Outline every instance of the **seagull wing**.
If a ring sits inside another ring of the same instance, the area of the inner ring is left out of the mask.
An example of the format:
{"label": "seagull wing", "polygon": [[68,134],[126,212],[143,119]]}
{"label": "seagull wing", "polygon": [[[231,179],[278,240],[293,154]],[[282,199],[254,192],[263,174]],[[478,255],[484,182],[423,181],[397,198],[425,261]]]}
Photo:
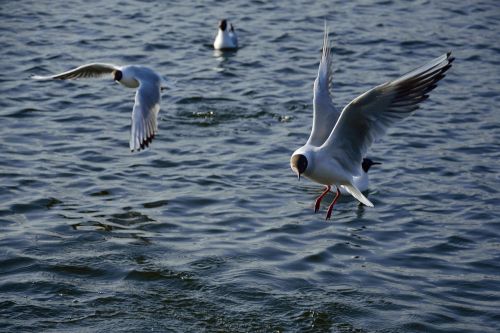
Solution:
{"label": "seagull wing", "polygon": [[131,151],[139,151],[149,146],[158,130],[157,123],[157,118],[160,108],[160,85],[156,82],[141,80],[135,96],[135,102],[132,114],[131,124],[130,147]]}
{"label": "seagull wing", "polygon": [[229,35],[231,40],[234,46],[234,47],[238,47],[238,39],[234,28],[232,23],[230,24],[230,28]]}
{"label": "seagull wing", "polygon": [[330,134],[340,114],[334,107],[331,99],[332,81],[332,70],[331,65],[332,61],[331,54],[331,48],[329,40],[329,33],[325,22],[324,37],[322,55],[317,76],[314,83],[313,112],[313,124],[311,133],[307,143],[313,146],[321,146],[326,140]]}
{"label": "seagull wing", "polygon": [[417,110],[420,103],[428,98],[428,94],[437,86],[437,82],[445,76],[445,72],[450,68],[453,60],[451,53],[447,53],[412,71],[395,80],[380,85],[364,93],[349,103],[343,110],[331,134],[320,149],[327,149],[337,162],[348,171],[355,175],[359,172],[362,159],[373,142],[384,134],[389,127],[398,121],[407,117]]}
{"label": "seagull wing", "polygon": [[111,64],[97,63],[90,63],[65,72],[59,74],[47,76],[40,76],[36,75],[32,77],[33,79],[40,80],[60,79],[61,80],[71,79],[88,78],[98,78],[110,74],[119,69],[119,67]]}

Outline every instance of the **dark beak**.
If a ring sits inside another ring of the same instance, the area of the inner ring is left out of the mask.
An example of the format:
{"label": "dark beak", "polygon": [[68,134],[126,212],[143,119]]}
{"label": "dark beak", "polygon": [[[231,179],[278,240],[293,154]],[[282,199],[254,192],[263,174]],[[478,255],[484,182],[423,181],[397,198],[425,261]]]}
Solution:
{"label": "dark beak", "polygon": [[298,180],[299,182],[301,178],[301,175],[297,168],[293,167],[292,166],[293,171],[297,174]]}

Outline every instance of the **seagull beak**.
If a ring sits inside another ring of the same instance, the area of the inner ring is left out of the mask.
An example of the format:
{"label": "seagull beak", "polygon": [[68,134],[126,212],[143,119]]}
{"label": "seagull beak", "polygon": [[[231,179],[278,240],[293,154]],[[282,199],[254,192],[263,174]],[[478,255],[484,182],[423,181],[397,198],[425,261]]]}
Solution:
{"label": "seagull beak", "polygon": [[296,167],[292,167],[292,169],[296,174],[298,178],[298,181],[300,181],[301,177],[301,175],[297,168]]}

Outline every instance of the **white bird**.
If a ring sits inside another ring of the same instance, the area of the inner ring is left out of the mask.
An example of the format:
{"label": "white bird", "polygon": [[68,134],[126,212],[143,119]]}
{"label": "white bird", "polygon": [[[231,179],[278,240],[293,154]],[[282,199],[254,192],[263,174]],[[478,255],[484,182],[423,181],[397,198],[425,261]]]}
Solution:
{"label": "white bird", "polygon": [[367,180],[362,166],[364,157],[372,143],[381,137],[391,125],[409,116],[419,107],[419,103],[428,98],[428,93],[436,87],[436,83],[444,77],[454,59],[449,52],[441,56],[395,80],[384,83],[362,94],[349,103],[340,114],[334,109],[331,99],[330,92],[332,78],[330,49],[327,26],[325,30],[322,56],[317,77],[314,83],[313,124],[310,136],[305,145],[292,154],[290,162],[292,170],[299,176],[303,175],[313,181],[326,186],[325,190],[316,200],[315,209],[317,213],[322,198],[330,191],[332,185],[336,187],[336,196],[328,208],[326,219],[330,218],[334,206],[343,189],[366,206],[373,207],[372,203],[362,194],[360,188]]}
{"label": "white bird", "polygon": [[[294,154],[299,154],[303,151],[307,151],[316,147],[320,147],[326,140],[333,129],[341,113],[334,107],[331,96],[332,92],[332,64],[331,49],[328,31],[325,22],[325,29],[322,53],[317,76],[314,82],[313,95],[313,126],[311,134],[305,145],[297,150]],[[361,191],[367,190],[369,184],[368,171],[372,165],[381,164],[364,157],[361,163],[362,172],[353,178],[354,185]],[[331,187],[325,185],[325,191],[317,199],[315,205],[315,212],[319,211],[321,199],[330,191]],[[345,195],[349,193],[344,189],[340,187],[340,192]]]}
{"label": "white bird", "polygon": [[126,87],[133,88],[137,88],[131,120],[131,132],[129,144],[131,151],[139,151],[149,146],[158,130],[157,121],[157,116],[160,110],[161,90],[168,88],[168,83],[158,74],[150,68],[143,66],[130,65],[126,66],[118,66],[110,64],[100,63],[90,63],[59,74],[48,76],[40,76],[36,75],[31,78],[38,80],[42,80],[61,79],[59,80],[86,78],[98,78],[108,75],[112,76],[115,81]]}
{"label": "white bird", "polygon": [[235,31],[233,25],[226,20],[227,19],[223,19],[219,21],[218,30],[216,37],[213,44],[214,49],[219,50],[229,50],[238,48],[238,39]]}

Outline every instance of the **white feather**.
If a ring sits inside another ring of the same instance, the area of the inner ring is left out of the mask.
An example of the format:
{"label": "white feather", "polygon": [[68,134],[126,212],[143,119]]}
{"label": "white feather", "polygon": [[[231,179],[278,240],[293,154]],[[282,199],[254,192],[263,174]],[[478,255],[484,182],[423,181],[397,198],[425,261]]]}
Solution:
{"label": "white feather", "polygon": [[165,86],[166,80],[148,67],[131,65],[122,67],[110,64],[98,63],[90,63],[56,75],[44,76],[35,75],[31,78],[38,80],[47,80],[58,79],[63,80],[85,78],[97,78],[112,74],[114,75],[117,71],[121,72],[121,77],[118,82],[122,85],[131,88],[137,88],[134,105],[132,113],[131,132],[129,146],[132,151],[138,151],[148,146],[151,142],[158,129],[157,124],[157,118],[160,108],[160,102],[161,98],[160,94],[161,88]]}

